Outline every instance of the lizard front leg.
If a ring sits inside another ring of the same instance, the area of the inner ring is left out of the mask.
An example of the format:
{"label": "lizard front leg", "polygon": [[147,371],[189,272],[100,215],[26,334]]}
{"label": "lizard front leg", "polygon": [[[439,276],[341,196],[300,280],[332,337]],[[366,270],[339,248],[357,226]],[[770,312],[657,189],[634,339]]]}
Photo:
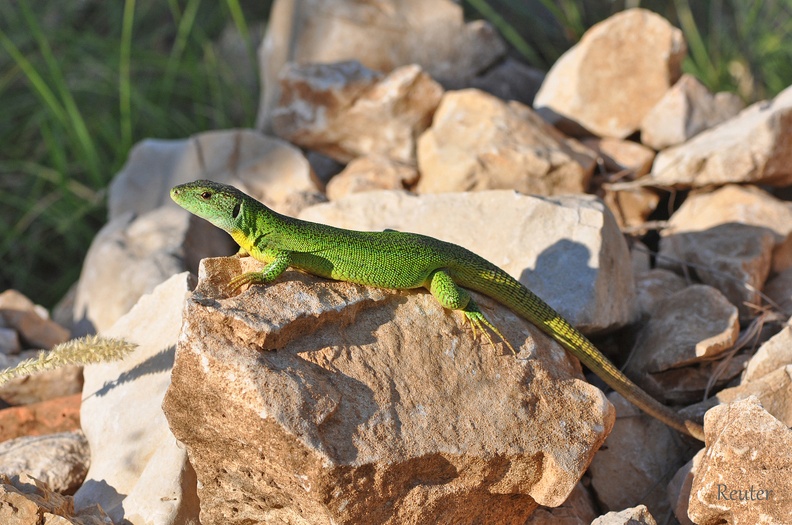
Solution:
{"label": "lizard front leg", "polygon": [[290,252],[284,251],[273,251],[266,254],[271,260],[262,270],[255,272],[249,272],[241,274],[235,277],[229,282],[229,286],[234,293],[245,285],[265,284],[275,280],[278,276],[284,272],[291,262],[291,256]]}
{"label": "lizard front leg", "polygon": [[467,290],[458,286],[453,279],[445,270],[440,269],[434,271],[430,276],[427,288],[443,307],[454,310],[461,310],[471,324],[475,338],[476,327],[480,329],[490,344],[495,346],[487,330],[491,330],[516,356],[517,352],[503,335],[486,317]]}

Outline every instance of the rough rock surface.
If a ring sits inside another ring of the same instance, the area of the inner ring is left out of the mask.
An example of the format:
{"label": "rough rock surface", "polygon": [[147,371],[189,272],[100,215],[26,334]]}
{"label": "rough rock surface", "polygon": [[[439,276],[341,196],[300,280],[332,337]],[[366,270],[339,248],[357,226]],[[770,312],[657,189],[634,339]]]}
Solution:
{"label": "rough rock surface", "polygon": [[534,101],[534,107],[550,123],[572,130],[576,127],[581,127],[600,137],[626,138],[639,129],[642,119],[664,95],[680,76],[682,61],[686,53],[686,46],[681,31],[657,14],[644,9],[630,9],[619,13],[591,27],[576,45],[569,50],[552,66]]}
{"label": "rough rock surface", "polygon": [[511,57],[507,58],[485,71],[481,75],[472,79],[470,87],[484,91],[504,100],[513,100],[529,106],[533,105],[534,98],[545,78],[545,72],[527,65]]}
{"label": "rough rock surface", "polygon": [[82,394],[76,393],[71,395],[49,399],[41,402],[6,408],[0,411],[0,442],[23,436],[34,436],[75,430],[80,428],[79,416]]}
{"label": "rough rock surface", "polygon": [[270,115],[280,97],[280,87],[277,80],[283,66],[288,62],[300,64],[325,63],[354,60],[373,70],[387,73],[401,66],[416,64],[446,87],[454,89],[469,85],[470,79],[491,66],[507,50],[502,40],[489,23],[481,20],[465,22],[462,7],[449,0],[379,0],[375,3],[352,0],[277,0],[270,14],[268,31],[260,49],[262,92],[257,127],[268,131]]}
{"label": "rough rock surface", "polygon": [[485,523],[522,524],[538,504],[560,505],[572,490],[613,423],[613,411],[600,391],[580,380],[580,368],[556,345],[540,334],[536,328],[486,298],[476,297],[507,338],[520,348],[520,359],[473,337],[460,314],[446,311],[426,292],[399,292],[325,280],[290,270],[274,283],[227,298],[226,284],[232,275],[262,266],[249,258],[205,259],[197,288],[188,300],[171,383],[163,405],[173,432],[187,447],[200,481],[201,521],[204,525],[249,523],[253,520],[301,523]]}
{"label": "rough rock surface", "polygon": [[[706,362],[733,346],[739,334],[739,321],[736,307],[727,301],[725,297],[715,289],[705,285],[692,285],[657,303],[651,318],[639,333],[632,355],[625,372],[647,391],[659,399],[685,402],[691,400],[691,395],[701,397],[708,378],[695,375],[681,368],[689,365]],[[688,381],[683,384],[678,384],[682,380]]]}
{"label": "rough rock surface", "polygon": [[475,89],[446,92],[436,111],[432,125],[420,138],[418,144],[418,165],[421,177],[416,188],[417,193],[427,193],[495,189],[511,189],[526,193],[546,195],[585,192],[595,164],[595,154],[576,140],[566,137],[548,124],[530,108],[518,102],[504,102],[491,95]]}
{"label": "rough rock surface", "polygon": [[792,508],[792,431],[764,410],[754,398],[710,409],[705,418],[706,451],[694,478],[688,515],[697,525],[711,525],[726,523],[734,525],[779,524],[788,523]]}
{"label": "rough rock surface", "polygon": [[344,170],[329,181],[326,188],[327,197],[331,200],[337,200],[349,194],[377,190],[403,190],[415,183],[418,178],[418,172],[414,166],[399,162],[380,156],[367,156],[357,158],[348,164]]}
{"label": "rough rock surface", "polygon": [[187,272],[172,277],[138,302],[132,310],[101,335],[122,338],[140,345],[133,353],[122,361],[86,366],[81,422],[92,451],[91,464],[86,481],[74,496],[78,510],[99,503],[117,523],[123,518],[134,525],[196,525],[198,510],[195,473],[187,462],[186,452],[171,434],[161,408],[162,400],[169,385],[175,347],[180,328],[183,303],[191,281]]}
{"label": "rough rock surface", "polygon": [[272,115],[273,129],[277,135],[303,147],[318,151],[344,163],[363,155],[380,155],[405,163],[415,164],[415,145],[419,135],[431,124],[433,114],[443,93],[443,88],[416,65],[403,66],[386,75],[368,69],[356,62],[343,62],[331,64],[290,65],[280,74],[282,96]]}
{"label": "rough rock surface", "polygon": [[685,188],[734,183],[746,183],[776,186],[786,186],[792,184],[792,88],[787,88],[770,101],[757,102],[744,110],[737,116],[696,136],[684,144],[663,150],[657,157],[649,180],[652,184]]}
{"label": "rough rock surface", "polygon": [[755,381],[776,370],[787,365],[792,365],[792,326],[787,325],[770,339],[765,342],[751,358],[742,377],[744,383]]}
{"label": "rough rock surface", "polygon": [[619,173],[624,177],[637,178],[649,173],[656,153],[651,149],[639,143],[627,140],[611,138],[583,138],[581,143],[599,155],[599,160],[608,172]]}
{"label": "rough rock surface", "polygon": [[636,302],[638,309],[642,316],[647,316],[651,315],[659,304],[670,296],[680,291],[685,288],[687,284],[684,278],[668,270],[656,268],[636,275]]}
{"label": "rough rock surface", "polygon": [[84,480],[90,461],[90,453],[88,443],[81,431],[75,431],[39,436],[25,436],[0,443],[0,473],[10,477],[27,474],[45,483],[54,491],[66,494],[72,494]]}
{"label": "rough rock surface", "polygon": [[302,213],[299,218],[343,228],[373,231],[392,229],[428,235],[463,246],[492,262],[523,283],[585,333],[604,332],[627,324],[635,319],[633,278],[626,244],[612,217],[602,203],[589,196],[543,198],[524,195],[509,191],[479,192],[414,196],[399,192],[373,192],[351,195],[341,200],[312,207]]}
{"label": "rough rock surface", "polygon": [[66,341],[69,337],[68,331],[50,319],[46,310],[39,306],[35,305],[32,301],[16,290],[10,289],[0,293],[0,318],[4,327],[12,329],[16,331],[23,346],[38,349],[49,349],[56,344]]}
{"label": "rough rock surface", "polygon": [[[70,395],[80,392],[83,384],[82,375],[82,367],[69,365],[28,376],[16,377],[0,386],[0,399],[11,405],[24,405],[42,402],[47,400]],[[16,367],[22,361],[37,357],[40,351],[36,350],[27,350],[13,356],[0,355],[0,369]]]}
{"label": "rough rock surface", "polygon": [[638,506],[620,511],[612,511],[594,520],[590,525],[658,525],[647,507],[643,505]]}
{"label": "rough rock surface", "polygon": [[597,517],[598,513],[595,503],[589,491],[582,482],[579,482],[565,502],[561,506],[552,508],[546,507],[539,507],[528,519],[524,525],[588,525]]}
{"label": "rough rock surface", "polygon": [[46,484],[24,474],[9,480],[8,476],[0,475],[0,523],[7,525],[107,525],[112,522],[100,507],[96,506],[75,512],[72,498],[53,491]]}
{"label": "rough rock surface", "polygon": [[666,93],[660,101],[646,114],[641,123],[641,143],[658,150],[684,143],[695,135],[736,115],[743,109],[744,103],[737,95],[725,92],[714,95],[697,79],[693,75],[685,74]]}

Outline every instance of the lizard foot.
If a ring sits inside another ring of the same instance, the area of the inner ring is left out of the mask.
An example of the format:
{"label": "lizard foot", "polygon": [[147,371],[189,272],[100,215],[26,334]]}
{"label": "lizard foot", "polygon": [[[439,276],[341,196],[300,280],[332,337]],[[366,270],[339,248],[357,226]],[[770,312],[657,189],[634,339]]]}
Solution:
{"label": "lizard foot", "polygon": [[488,329],[494,333],[511,351],[516,356],[517,352],[501,332],[487,319],[481,311],[465,311],[464,313],[468,321],[470,321],[474,339],[476,336],[476,328],[480,329],[487,340],[494,348],[495,344],[490,335]]}

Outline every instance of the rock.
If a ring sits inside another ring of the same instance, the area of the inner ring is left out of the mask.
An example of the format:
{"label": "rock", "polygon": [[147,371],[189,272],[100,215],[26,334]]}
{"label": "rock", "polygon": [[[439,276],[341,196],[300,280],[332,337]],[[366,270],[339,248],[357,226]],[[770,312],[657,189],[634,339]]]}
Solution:
{"label": "rock", "polygon": [[676,473],[668,485],[669,499],[675,516],[680,525],[695,525],[688,516],[688,509],[691,493],[691,489],[694,476],[707,449],[702,448],[696,455],[681,468]]}
{"label": "rock", "polygon": [[523,523],[538,504],[556,506],[565,501],[612,424],[613,413],[600,392],[582,380],[578,365],[530,324],[482,296],[475,298],[526,359],[515,359],[499,342],[496,348],[473,337],[461,315],[445,311],[429,293],[392,291],[321,279],[291,270],[270,286],[257,286],[231,298],[225,292],[230,276],[262,266],[249,258],[204,259],[198,287],[188,300],[171,383],[163,405],[173,432],[187,447],[200,481],[201,521],[204,525],[276,520],[293,523]]}
{"label": "rock", "polygon": [[670,509],[664,484],[657,482],[669,478],[686,460],[688,445],[681,440],[679,434],[661,422],[644,414],[615,391],[607,395],[617,412],[616,422],[602,449],[596,454],[589,468],[592,489],[601,507],[607,510],[623,509],[643,503],[656,516],[669,515]]}
{"label": "rock", "polygon": [[671,271],[658,268],[636,275],[636,302],[639,310],[642,316],[651,316],[659,304],[672,295],[686,288],[687,284],[684,279]]}
{"label": "rock", "polygon": [[702,131],[727,120],[738,114],[744,107],[742,100],[732,93],[718,93],[718,96],[714,95],[694,76],[685,74],[672,86],[654,107],[646,114],[641,123],[641,143],[658,150],[684,143]]}
{"label": "rock", "polygon": [[623,172],[623,177],[637,178],[649,173],[656,153],[649,148],[638,143],[631,141],[612,138],[583,138],[581,143],[599,155],[606,170],[615,173]]}
{"label": "rock", "polygon": [[77,393],[68,396],[58,397],[35,403],[0,410],[0,442],[24,436],[36,436],[76,430],[80,428],[79,420],[81,401],[81,394]]}
{"label": "rock", "polygon": [[626,138],[638,130],[642,120],[681,75],[681,63],[686,53],[686,47],[681,31],[660,16],[645,9],[627,9],[593,26],[584,34],[579,43],[566,52],[551,68],[534,101],[534,106],[542,117],[565,130],[573,131],[581,127],[600,137]]}
{"label": "rock", "polygon": [[257,124],[258,129],[270,130],[271,112],[280,98],[280,87],[277,80],[283,66],[290,61],[298,64],[327,63],[355,60],[370,69],[386,73],[404,65],[417,64],[433,78],[448,88],[457,88],[469,85],[471,79],[494,64],[506,51],[506,45],[489,23],[481,20],[465,22],[462,7],[449,0],[438,0],[428,3],[423,0],[382,0],[374,4],[352,0],[302,0],[296,2],[280,0],[275,2],[270,14],[268,31],[259,52],[263,88]]}
{"label": "rock", "polygon": [[624,230],[643,231],[647,229],[646,222],[650,214],[654,212],[660,200],[660,196],[653,190],[640,187],[616,190],[604,186],[603,200],[615,217],[620,228]]}
{"label": "rock", "polygon": [[186,213],[170,201],[169,190],[175,185],[199,179],[209,179],[246,188],[257,198],[280,213],[295,213],[300,211],[290,206],[289,201],[296,195],[317,192],[309,164],[298,148],[274,137],[269,137],[252,130],[236,129],[199,133],[187,139],[173,140],[145,140],[133,146],[126,164],[110,184],[108,198],[109,220],[115,220],[131,212],[137,217],[165,205]]}
{"label": "rock", "polygon": [[783,329],[762,345],[757,352],[753,355],[748,363],[742,378],[742,383],[749,383],[760,379],[768,374],[788,365],[792,365],[792,326],[786,325]]}
{"label": "rock", "polygon": [[680,233],[665,236],[661,240],[659,255],[662,266],[676,268],[676,262],[681,261],[689,265],[689,270],[703,282],[721,291],[739,310],[741,318],[748,319],[756,315],[762,304],[761,290],[771,269],[776,234],[768,228],[739,223],[725,223],[706,230]]}
{"label": "rock", "polygon": [[415,164],[415,145],[419,135],[431,124],[433,115],[443,93],[442,87],[416,65],[401,66],[385,76],[356,62],[341,62],[332,64],[289,65],[280,76],[282,94],[277,107],[272,111],[272,126],[277,135],[302,147],[313,149],[344,163],[365,155],[379,155],[410,164]]}
{"label": "rock", "polygon": [[645,505],[639,505],[635,507],[626,509],[618,512],[614,511],[608,513],[594,520],[590,525],[657,525],[657,523]]}
{"label": "rock", "polygon": [[69,331],[49,319],[45,309],[35,305],[32,301],[16,290],[10,289],[0,293],[0,316],[3,320],[5,327],[12,328],[17,331],[24,346],[28,348],[43,349],[49,349],[56,344],[66,341],[69,337]]}
{"label": "rock", "polygon": [[792,141],[792,88],[787,88],[770,101],[756,102],[728,121],[702,132],[684,144],[666,149],[659,153],[647,182],[653,185],[670,186],[680,188],[701,187],[734,183],[786,186],[792,184],[792,150],[789,146]]}
{"label": "rock", "polygon": [[52,491],[45,483],[23,474],[10,480],[7,476],[0,475],[0,522],[6,525],[106,525],[112,522],[99,506],[75,513],[72,498],[68,496],[64,496]]}
{"label": "rock", "polygon": [[524,525],[589,525],[594,518],[598,515],[594,502],[588,490],[584,487],[581,481],[575,487],[572,492],[563,505],[554,508],[540,507],[528,518]]}
{"label": "rock", "polygon": [[189,268],[197,272],[198,261],[203,257],[220,254],[226,255],[236,252],[235,244],[226,233],[180,209],[162,207],[137,217],[129,213],[113,220],[103,227],[94,239],[84,261],[75,302],[75,332],[80,335],[106,330],[131,309],[142,295],[149,293],[158,285],[173,275]]}
{"label": "rock", "polygon": [[428,193],[496,189],[511,189],[526,193],[546,195],[566,193],[582,193],[586,189],[595,164],[593,153],[573,139],[567,138],[543,121],[532,109],[517,102],[505,102],[478,90],[471,89],[445,93],[435,114],[432,126],[420,138],[418,144],[418,165],[421,177],[416,188],[417,193]]}
{"label": "rock", "polygon": [[351,195],[343,199],[304,210],[299,218],[343,228],[372,231],[392,229],[423,234],[464,246],[500,267],[536,293],[585,333],[605,332],[628,324],[634,320],[634,287],[629,256],[623,236],[602,203],[590,196],[542,198],[518,194],[510,191],[483,192],[413,196],[400,192],[373,192]]}
{"label": "rock", "polygon": [[418,173],[415,167],[380,156],[368,156],[358,158],[349,163],[343,171],[331,179],[327,186],[327,195],[330,200],[337,200],[349,194],[354,193],[377,190],[402,190],[414,184],[418,178]]}
{"label": "rock", "polygon": [[[11,405],[27,405],[81,392],[83,382],[82,377],[82,367],[69,365],[27,376],[17,377],[9,380],[0,387],[0,399]],[[26,350],[17,355],[7,356],[0,354],[0,370],[14,367],[25,360],[39,356],[40,350]]]}
{"label": "rock", "polygon": [[[652,316],[640,332],[625,373],[652,395],[662,400],[687,402],[692,394],[700,399],[706,383],[677,384],[681,367],[710,361],[735,343],[739,334],[738,310],[716,289],[703,285],[692,285],[656,303]],[[688,379],[694,379],[692,372]]]}
{"label": "rock", "polygon": [[755,399],[747,399],[732,404],[718,406],[709,411],[705,419],[705,430],[707,449],[694,478],[688,514],[693,522],[700,525],[720,523],[729,523],[735,525],[765,523],[782,524],[788,522],[792,509],[788,496],[792,491],[792,431],[765,411]]}
{"label": "rock", "polygon": [[22,349],[17,330],[10,328],[0,327],[0,353],[8,355],[18,354]]}
{"label": "rock", "polygon": [[770,304],[778,308],[787,317],[792,316],[792,268],[788,268],[770,279],[766,282],[763,292],[770,302]]}
{"label": "rock", "polygon": [[503,100],[511,100],[519,102],[527,106],[532,106],[534,98],[545,78],[545,73],[508,56],[501,62],[489,68],[470,82],[470,87],[486,92]]}
{"label": "rock", "polygon": [[81,509],[99,504],[116,523],[125,518],[134,525],[154,523],[165,525],[198,525],[198,509],[195,474],[188,463],[185,450],[171,434],[161,408],[161,403],[169,384],[175,346],[179,333],[184,297],[189,288],[190,278],[186,272],[172,277],[139,300],[133,309],[102,334],[108,337],[121,337],[140,346],[123,361],[86,366],[82,411],[82,428],[91,446],[91,465],[85,482],[75,495],[76,508]]}
{"label": "rock", "polygon": [[71,495],[80,485],[85,477],[90,459],[90,453],[87,441],[81,431],[74,431],[40,436],[24,436],[0,443],[0,473],[10,477],[27,474],[45,483],[55,492]]}

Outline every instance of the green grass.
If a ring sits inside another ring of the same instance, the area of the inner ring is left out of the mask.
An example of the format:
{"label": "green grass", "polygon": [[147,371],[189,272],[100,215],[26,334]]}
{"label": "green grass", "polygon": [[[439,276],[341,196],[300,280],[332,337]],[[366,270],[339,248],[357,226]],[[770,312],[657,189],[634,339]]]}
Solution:
{"label": "green grass", "polygon": [[[254,125],[258,97],[255,50],[248,26],[267,17],[270,2],[227,0],[223,2],[194,0],[161,2],[127,0],[123,2],[48,2],[44,0],[21,0],[14,2],[0,2],[0,226],[0,290],[15,287],[42,304],[52,306],[78,277],[82,260],[93,236],[106,220],[105,188],[125,161],[131,146],[143,138],[184,138],[203,130]],[[221,32],[229,28],[243,36],[249,56],[240,65],[225,62],[218,43]],[[247,67],[249,74],[242,80],[237,72]]]}
{"label": "green grass", "polygon": [[[146,0],[58,2],[43,0],[0,1],[0,290],[14,286],[38,302],[51,307],[77,279],[89,242],[106,220],[106,186],[122,166],[132,145],[145,138],[184,138],[204,130],[254,125],[258,99],[257,76],[239,77],[239,71],[254,72],[257,62],[250,27],[266,19],[272,1],[251,0]],[[792,29],[792,0],[753,2],[733,0],[465,0],[466,14],[489,19],[527,62],[545,70],[593,24],[626,7],[644,7],[657,11],[683,30],[691,50],[684,66],[712,89],[736,91],[748,102],[771,96],[792,83],[792,48],[787,41]],[[233,64],[225,59],[218,41],[227,28],[242,36],[248,57]]]}

